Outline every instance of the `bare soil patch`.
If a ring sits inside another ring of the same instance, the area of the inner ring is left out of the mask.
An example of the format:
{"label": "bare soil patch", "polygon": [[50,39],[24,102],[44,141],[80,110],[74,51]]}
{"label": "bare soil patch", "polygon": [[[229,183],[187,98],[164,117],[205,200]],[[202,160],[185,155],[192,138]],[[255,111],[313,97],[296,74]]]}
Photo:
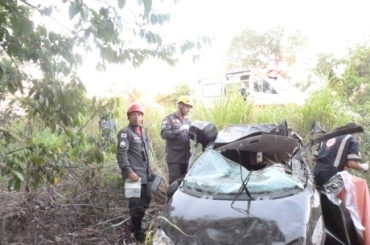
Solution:
{"label": "bare soil patch", "polygon": [[[128,211],[128,203],[123,194],[123,191],[111,188],[103,188],[93,185],[76,191],[76,183],[69,183],[67,182],[63,184],[53,185],[40,189],[36,191],[8,192],[5,185],[1,184],[0,199],[0,245],[51,244],[79,244],[83,245],[92,244],[137,244],[130,231],[131,227]],[[149,227],[163,207],[165,200],[165,187],[161,185],[158,193],[153,195],[152,202],[144,218],[144,226]]]}

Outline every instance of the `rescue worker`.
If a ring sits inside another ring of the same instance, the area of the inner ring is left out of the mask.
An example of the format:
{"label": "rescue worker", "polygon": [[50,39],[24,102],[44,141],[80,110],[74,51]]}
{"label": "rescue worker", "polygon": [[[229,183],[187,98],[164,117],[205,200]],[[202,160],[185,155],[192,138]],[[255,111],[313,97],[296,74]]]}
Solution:
{"label": "rescue worker", "polygon": [[105,112],[101,114],[100,117],[98,124],[99,124],[99,128],[101,131],[101,135],[105,142],[109,142],[107,143],[113,142],[115,146],[116,142],[116,138],[117,128],[116,120],[115,119],[110,117],[109,113]]}
{"label": "rescue worker", "polygon": [[[332,177],[337,173],[349,168],[361,171],[361,170],[367,172],[369,169],[369,165],[366,163],[360,164],[361,158],[358,141],[356,137],[351,134],[347,134],[330,139],[322,143],[314,154],[314,158],[316,162],[314,169],[314,178],[317,186],[321,186],[327,182]],[[356,125],[353,123],[349,123],[346,126]]]}
{"label": "rescue worker", "polygon": [[243,84],[242,82],[241,87],[239,90],[240,93],[243,98],[243,100],[246,100],[247,95],[246,88],[244,82]]}
{"label": "rescue worker", "polygon": [[111,132],[116,133],[117,128],[115,119],[111,118],[105,119],[103,116],[99,121],[99,127],[101,131],[102,135],[104,138],[108,137]]}
{"label": "rescue worker", "polygon": [[151,200],[151,190],[149,181],[152,171],[149,164],[148,153],[149,142],[146,131],[142,126],[144,112],[142,106],[136,103],[132,103],[127,110],[127,115],[129,122],[127,126],[120,130],[117,136],[117,161],[121,170],[123,181],[127,178],[134,182],[141,180],[141,193],[140,198],[134,197],[128,198],[129,204],[129,213],[131,218],[132,226],[131,230],[134,234],[135,239],[140,242],[145,242],[145,233],[142,227],[142,220]]}
{"label": "rescue worker", "polygon": [[163,119],[160,133],[162,138],[166,140],[166,160],[168,168],[169,176],[169,183],[170,185],[175,181],[179,179],[185,175],[187,171],[188,166],[190,157],[190,139],[188,133],[189,128],[191,123],[186,117],[190,111],[193,106],[193,100],[188,96],[183,96],[178,99],[177,105],[177,109],[175,113],[170,114]]}

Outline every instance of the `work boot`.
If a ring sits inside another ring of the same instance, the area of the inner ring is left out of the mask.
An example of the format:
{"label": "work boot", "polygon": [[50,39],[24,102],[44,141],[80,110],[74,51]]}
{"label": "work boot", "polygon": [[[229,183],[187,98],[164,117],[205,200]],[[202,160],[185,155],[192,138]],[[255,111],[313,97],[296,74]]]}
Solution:
{"label": "work boot", "polygon": [[138,231],[140,232],[134,232],[134,236],[137,241],[141,243],[145,242],[146,235],[144,231],[142,230]]}
{"label": "work boot", "polygon": [[142,228],[142,222],[143,214],[140,214],[140,215],[132,217],[131,216],[132,225],[131,230],[134,234],[135,239],[140,242],[144,242],[145,240],[145,233]]}

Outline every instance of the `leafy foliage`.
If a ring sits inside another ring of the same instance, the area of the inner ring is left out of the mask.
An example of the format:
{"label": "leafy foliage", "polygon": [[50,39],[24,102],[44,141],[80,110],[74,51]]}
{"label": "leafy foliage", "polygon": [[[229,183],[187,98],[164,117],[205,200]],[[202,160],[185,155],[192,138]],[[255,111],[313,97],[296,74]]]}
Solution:
{"label": "leafy foliage", "polygon": [[339,69],[341,65],[341,61],[334,57],[333,54],[327,53],[319,53],[318,56],[318,61],[316,66],[314,69],[314,73],[318,75],[321,78],[328,81],[333,81],[337,79],[338,79],[338,69]]}
{"label": "leafy foliage", "polygon": [[266,68],[270,61],[277,63],[284,61],[289,65],[293,64],[295,62],[297,53],[305,47],[306,39],[301,36],[300,32],[289,34],[287,30],[281,27],[277,27],[263,33],[259,33],[252,29],[247,29],[232,39],[228,52],[228,59],[229,63],[227,67],[231,70],[236,69],[245,69],[254,67],[261,68]]}
{"label": "leafy foliage", "polygon": [[368,81],[370,74],[369,65],[370,67],[370,51],[369,42],[358,43],[355,47],[349,49],[345,57],[339,58],[334,58],[332,54],[319,54],[318,59],[318,64],[315,70],[318,75],[324,78],[327,78],[328,83],[327,85],[336,97],[345,103],[355,111],[364,117],[367,117],[369,107],[370,103],[369,99],[370,93],[370,88]]}
{"label": "leafy foliage", "polygon": [[158,103],[171,106],[171,105],[175,105],[178,101],[179,97],[186,95],[191,95],[194,91],[190,86],[189,84],[176,84],[174,87],[174,92],[167,94],[159,94],[156,99]]}
{"label": "leafy foliage", "polygon": [[[0,1],[0,101],[6,105],[2,115],[8,115],[6,108],[16,107],[20,111],[22,126],[15,128],[4,122],[0,132],[0,143],[2,150],[0,157],[0,165],[1,175],[9,179],[8,188],[19,190],[24,182],[27,188],[31,187],[35,188],[45,182],[53,183],[55,176],[61,176],[66,168],[80,164],[91,166],[104,162],[106,146],[99,137],[99,133],[86,130],[96,119],[101,112],[115,103],[114,99],[107,101],[99,101],[87,98],[84,84],[76,73],[89,52],[99,52],[99,59],[95,67],[99,70],[104,70],[108,64],[121,64],[130,63],[134,66],[140,66],[150,57],[159,59],[172,65],[176,65],[176,55],[208,43],[209,39],[201,37],[197,40],[180,40],[176,43],[166,43],[153,27],[162,25],[169,21],[170,15],[161,13],[154,9],[153,0],[141,0],[133,3],[122,0],[117,0],[115,5],[100,3],[94,1],[70,0],[61,2],[49,1],[37,6],[26,0],[15,1],[11,0]],[[64,31],[55,31],[45,23],[37,23],[33,17],[36,13],[62,26]],[[53,14],[60,9],[67,9],[66,16],[70,22],[59,23],[53,18]],[[45,132],[57,136],[59,140],[52,142],[47,142],[36,135]],[[126,10],[130,4],[136,4],[134,11]],[[131,13],[130,19],[124,19],[127,13]],[[72,28],[66,25],[73,23]],[[198,57],[194,52],[194,60]]]}
{"label": "leafy foliage", "polygon": [[338,92],[345,97],[349,98],[350,102],[353,104],[362,104],[368,101],[370,91],[370,87],[368,83],[368,80],[370,76],[370,48],[369,43],[364,43],[362,44],[358,44],[354,49],[350,49],[348,58],[346,60],[346,68],[341,80],[336,83],[330,84],[336,87]]}

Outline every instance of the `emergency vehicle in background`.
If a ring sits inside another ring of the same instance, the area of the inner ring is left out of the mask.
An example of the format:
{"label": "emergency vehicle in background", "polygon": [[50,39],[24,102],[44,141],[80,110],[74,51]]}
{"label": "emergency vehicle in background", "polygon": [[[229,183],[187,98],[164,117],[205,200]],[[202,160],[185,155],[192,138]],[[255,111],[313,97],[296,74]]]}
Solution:
{"label": "emergency vehicle in background", "polygon": [[308,97],[308,94],[304,93],[292,85],[282,77],[272,70],[267,70],[258,69],[254,70],[245,70],[227,73],[224,75],[200,79],[195,90],[195,96],[196,100],[201,102],[205,106],[211,106],[214,102],[216,100],[224,98],[233,94],[240,94],[244,100],[253,102],[254,106],[285,105],[291,104],[298,105],[303,105]]}

